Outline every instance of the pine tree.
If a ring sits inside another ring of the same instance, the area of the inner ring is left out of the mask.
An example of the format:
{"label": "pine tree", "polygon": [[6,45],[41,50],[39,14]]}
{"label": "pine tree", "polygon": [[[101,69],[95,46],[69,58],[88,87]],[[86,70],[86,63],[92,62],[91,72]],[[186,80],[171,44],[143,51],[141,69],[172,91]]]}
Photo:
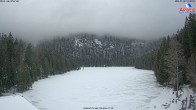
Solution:
{"label": "pine tree", "polygon": [[3,70],[2,72],[3,68],[3,47],[2,49],[3,46],[2,41],[3,43],[2,39],[1,34],[0,32],[0,96],[3,90],[2,80],[2,76],[3,72],[2,74]]}
{"label": "pine tree", "polygon": [[189,25],[188,21],[189,23],[187,16],[186,18],[184,30],[183,39],[183,47],[186,59],[188,59],[190,56],[190,51],[189,38],[187,35],[188,35],[188,30],[189,26],[188,23]]}
{"label": "pine tree", "polygon": [[28,66],[23,63],[20,65],[20,67],[19,71],[17,75],[17,79],[18,83],[17,84],[17,88],[19,92],[22,92],[30,88],[32,84],[30,74],[28,67]]}
{"label": "pine tree", "polygon": [[170,38],[168,36],[168,39],[164,38],[163,39],[161,44],[160,49],[159,49],[155,59],[154,67],[155,75],[157,79],[157,80],[160,84],[167,85],[169,81],[169,75],[165,70],[165,68],[167,68],[165,64],[165,62],[164,58],[165,54],[168,49],[169,45],[168,43]]}
{"label": "pine tree", "polygon": [[196,52],[196,14],[191,14],[189,15],[188,26],[189,24],[188,29],[188,33],[189,41],[190,53],[192,53]]}
{"label": "pine tree", "polygon": [[188,58],[188,62],[186,66],[186,70],[188,78],[188,80],[189,80],[191,85],[193,86],[191,87],[196,87],[196,53],[193,53],[189,59]]}
{"label": "pine tree", "polygon": [[[169,41],[169,48],[164,57],[164,60],[167,62],[165,63],[167,67],[166,69],[165,67],[165,71],[169,74],[169,80],[171,85],[173,85],[173,86],[178,92],[179,86],[179,82],[182,81],[182,68],[179,68],[185,65],[184,57],[182,47],[182,45],[174,38]],[[178,94],[177,95],[178,97]]]}
{"label": "pine tree", "polygon": [[30,72],[31,79],[34,81],[35,76],[33,75],[36,73],[33,73],[33,68],[34,70],[33,65],[33,56],[32,45],[30,44],[28,44],[27,48],[26,46],[25,56],[24,63],[27,65],[28,69],[29,73]]}

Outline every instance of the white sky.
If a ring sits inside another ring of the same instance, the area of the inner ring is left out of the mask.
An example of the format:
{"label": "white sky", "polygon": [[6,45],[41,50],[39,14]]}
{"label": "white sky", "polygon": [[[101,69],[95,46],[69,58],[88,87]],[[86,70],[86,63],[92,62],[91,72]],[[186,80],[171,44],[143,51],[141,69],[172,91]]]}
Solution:
{"label": "white sky", "polygon": [[[36,41],[48,37],[59,35],[65,35],[71,33],[85,32],[105,34],[109,34],[126,37],[135,38],[141,38],[145,39],[158,38],[169,34],[176,33],[177,29],[181,28],[184,24],[185,18],[188,14],[179,14],[179,7],[185,7],[185,3],[174,2],[175,0],[114,0],[19,0],[19,3],[6,3],[0,2],[0,32],[12,32],[16,36],[20,37],[25,38],[30,41]],[[194,7],[196,3],[191,3]]]}

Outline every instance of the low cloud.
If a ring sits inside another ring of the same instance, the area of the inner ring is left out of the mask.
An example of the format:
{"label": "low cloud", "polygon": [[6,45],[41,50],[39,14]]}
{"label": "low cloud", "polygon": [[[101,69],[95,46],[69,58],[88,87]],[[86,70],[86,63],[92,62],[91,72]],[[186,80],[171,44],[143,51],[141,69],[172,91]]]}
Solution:
{"label": "low cloud", "polygon": [[0,3],[0,32],[13,32],[16,36],[24,38],[30,41],[37,41],[44,38],[61,35],[66,35],[70,33],[86,32],[104,34],[111,34],[119,36],[132,38],[147,39],[158,38],[170,34],[174,33],[184,25],[184,21],[187,14],[179,14],[179,8],[184,6],[185,3],[180,3],[173,0],[157,0],[153,1],[145,0],[137,0],[133,1],[129,0],[19,0],[19,3]]}

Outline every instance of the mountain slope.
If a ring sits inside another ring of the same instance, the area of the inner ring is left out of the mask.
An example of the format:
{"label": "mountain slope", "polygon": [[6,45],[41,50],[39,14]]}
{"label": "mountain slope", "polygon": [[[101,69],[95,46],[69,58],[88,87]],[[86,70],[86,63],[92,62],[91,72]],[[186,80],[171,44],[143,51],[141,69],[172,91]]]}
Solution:
{"label": "mountain slope", "polygon": [[39,46],[53,53],[64,55],[67,58],[71,59],[79,65],[82,66],[130,66],[134,64],[134,59],[144,54],[149,53],[155,50],[159,47],[159,42],[153,43],[155,42],[149,42],[140,40],[124,38],[118,38],[108,35],[100,36],[93,34],[75,34],[68,37],[66,37],[56,38],[50,41],[41,42]]}

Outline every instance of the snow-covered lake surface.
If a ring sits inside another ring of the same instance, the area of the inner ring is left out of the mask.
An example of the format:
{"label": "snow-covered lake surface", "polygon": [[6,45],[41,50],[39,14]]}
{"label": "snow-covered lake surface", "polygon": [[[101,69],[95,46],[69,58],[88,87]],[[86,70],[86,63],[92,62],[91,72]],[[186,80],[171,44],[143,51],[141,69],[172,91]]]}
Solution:
{"label": "snow-covered lake surface", "polygon": [[[168,110],[178,110],[181,106],[181,101],[177,102],[177,104],[171,104],[170,105],[171,101],[176,97],[172,93],[171,89],[160,87],[157,83],[153,71],[143,70],[136,69],[131,67],[87,67],[80,70],[68,72],[68,73],[60,75],[52,76],[46,79],[40,80],[34,83],[32,90],[26,91],[28,92],[23,93],[23,96],[34,105],[41,110],[93,110],[97,108],[100,110],[104,109],[107,110],[164,110],[164,106],[161,104],[170,104]],[[183,96],[188,96],[190,92],[184,92],[187,93]]]}

